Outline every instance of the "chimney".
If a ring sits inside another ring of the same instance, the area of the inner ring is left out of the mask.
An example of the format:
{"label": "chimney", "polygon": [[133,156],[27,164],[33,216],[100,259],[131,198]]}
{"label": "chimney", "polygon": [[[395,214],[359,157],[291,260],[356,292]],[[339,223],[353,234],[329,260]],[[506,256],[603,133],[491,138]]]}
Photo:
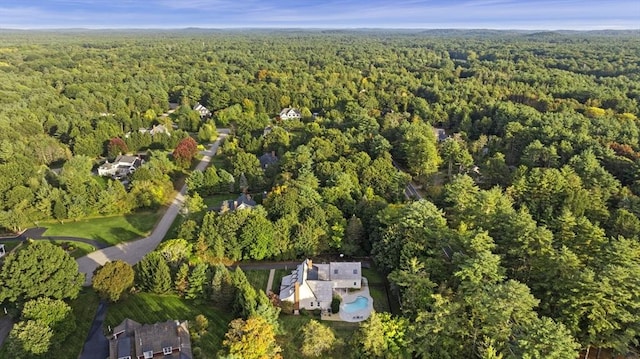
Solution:
{"label": "chimney", "polygon": [[307,265],[309,269],[312,269],[313,265],[312,261],[311,259],[307,259]]}
{"label": "chimney", "polygon": [[294,285],[294,308],[293,308],[296,313],[300,309],[299,302],[300,297],[299,290],[299,283],[297,280]]}

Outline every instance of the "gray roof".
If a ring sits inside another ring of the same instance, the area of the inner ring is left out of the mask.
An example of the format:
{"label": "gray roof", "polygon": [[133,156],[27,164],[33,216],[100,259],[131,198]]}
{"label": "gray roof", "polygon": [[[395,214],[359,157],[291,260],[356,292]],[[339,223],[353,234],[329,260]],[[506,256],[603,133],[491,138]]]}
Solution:
{"label": "gray roof", "polygon": [[442,128],[433,128],[433,131],[436,138],[436,140],[440,142],[445,140],[448,137],[445,130]]}
{"label": "gray roof", "polygon": [[330,273],[329,273],[331,280],[356,280],[361,278],[361,262],[331,262],[330,265]]}
{"label": "gray roof", "polygon": [[129,319],[125,319],[122,323],[114,328],[114,334],[110,340],[110,359],[115,359],[128,356],[135,357],[141,357],[145,351],[152,351],[155,353],[162,353],[164,347],[172,347],[173,353],[165,358],[185,358],[190,359],[192,355],[190,338],[188,330],[188,325],[186,321],[181,322],[172,320],[165,322],[150,324],[141,324]]}
{"label": "gray roof", "polygon": [[309,280],[307,282],[310,288],[314,294],[317,300],[323,302],[329,302],[332,300],[333,290],[333,284],[331,281]]}
{"label": "gray roof", "polygon": [[267,168],[268,166],[277,162],[278,160],[277,156],[272,152],[268,152],[263,154],[263,155],[259,157],[260,164],[263,169]]}

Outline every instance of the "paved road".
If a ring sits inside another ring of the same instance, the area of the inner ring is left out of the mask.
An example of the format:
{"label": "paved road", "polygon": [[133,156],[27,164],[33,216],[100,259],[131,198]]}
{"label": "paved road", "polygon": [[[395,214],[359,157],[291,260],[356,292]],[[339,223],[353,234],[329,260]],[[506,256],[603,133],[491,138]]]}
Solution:
{"label": "paved road", "polygon": [[59,240],[80,242],[88,244],[93,246],[98,249],[102,249],[108,247],[108,245],[102,242],[95,240],[83,238],[66,236],[44,236],[44,232],[48,229],[44,227],[36,227],[34,228],[29,228],[19,235],[15,237],[9,238],[3,238],[3,240],[14,241],[23,241],[27,239],[40,240]]}
{"label": "paved road", "polygon": [[[93,273],[95,269],[109,261],[122,260],[132,265],[136,264],[149,252],[153,251],[163,239],[177,216],[183,204],[186,191],[186,184],[181,189],[163,216],[157,224],[150,236],[138,240],[120,244],[95,251],[83,257],[77,259],[80,272],[85,274],[85,286],[90,285]],[[221,142],[229,133],[229,129],[218,129],[219,135],[218,139],[212,144],[208,150],[201,152],[204,156],[195,169],[197,171],[203,171],[208,166],[212,156],[215,154]]]}
{"label": "paved road", "polygon": [[107,314],[107,302],[101,301],[99,305],[90,330],[88,334],[79,359],[104,359],[109,357],[109,343],[103,332],[102,326]]}

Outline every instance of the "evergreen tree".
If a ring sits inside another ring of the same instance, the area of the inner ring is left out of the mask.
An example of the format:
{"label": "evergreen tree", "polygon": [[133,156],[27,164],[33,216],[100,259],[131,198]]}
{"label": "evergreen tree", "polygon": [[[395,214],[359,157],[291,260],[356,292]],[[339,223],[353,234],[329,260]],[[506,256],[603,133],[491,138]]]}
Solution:
{"label": "evergreen tree", "polygon": [[207,281],[207,275],[208,265],[204,263],[198,263],[193,269],[190,274],[188,281],[189,285],[186,293],[185,298],[189,299],[193,299],[205,296],[204,295],[205,286]]}
{"label": "evergreen tree", "polygon": [[172,285],[170,269],[166,262],[165,258],[158,252],[150,252],[136,265],[136,273],[137,281],[141,289],[151,292],[161,294],[169,292],[171,289]]}
{"label": "evergreen tree", "polygon": [[189,287],[189,267],[187,263],[183,263],[180,267],[178,271],[174,282],[175,288],[176,293],[180,296],[185,296],[186,292]]}
{"label": "evergreen tree", "polygon": [[213,277],[211,283],[211,294],[210,294],[213,304],[219,307],[226,308],[231,307],[232,304],[235,297],[235,290],[232,275],[224,265],[219,264],[214,267]]}

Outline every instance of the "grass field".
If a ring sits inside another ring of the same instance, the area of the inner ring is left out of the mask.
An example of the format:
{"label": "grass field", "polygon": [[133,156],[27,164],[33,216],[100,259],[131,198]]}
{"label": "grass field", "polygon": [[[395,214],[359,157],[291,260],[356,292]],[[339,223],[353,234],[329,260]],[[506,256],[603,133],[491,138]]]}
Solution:
{"label": "grass field", "polygon": [[392,304],[389,300],[390,296],[387,295],[386,284],[385,278],[379,273],[375,269],[363,268],[363,275],[368,281],[370,294],[374,301],[374,310],[378,312],[392,312]]}
{"label": "grass field", "polygon": [[[46,354],[46,358],[51,359],[62,359],[77,358],[81,352],[93,320],[99,301],[98,297],[92,289],[84,288],[75,300],[68,302],[72,309],[75,316],[76,328],[73,333],[66,338],[63,345],[60,345],[57,350],[52,350]],[[4,345],[0,351],[0,358],[9,358],[9,354],[5,351],[8,346]]]}
{"label": "grass field", "polygon": [[153,323],[171,320],[186,320],[193,321],[197,315],[202,314],[207,317],[209,324],[208,331],[200,340],[192,342],[192,348],[199,347],[202,351],[202,358],[215,358],[227,330],[228,324],[233,318],[229,312],[220,310],[207,305],[203,305],[196,302],[183,299],[173,295],[159,295],[144,293],[139,293],[130,296],[117,303],[110,305],[105,323],[104,328],[116,326],[126,318],[132,319],[140,323]]}
{"label": "grass field", "polygon": [[84,256],[96,250],[95,246],[81,242],[74,242],[62,240],[52,240],[48,242],[50,242],[61,247],[67,251],[72,257],[76,259]]}
{"label": "grass field", "polygon": [[[282,354],[284,358],[305,358],[300,352],[303,340],[301,329],[306,323],[313,319],[320,322],[320,318],[311,314],[307,315],[280,315],[281,328],[284,333],[278,337],[278,342],[283,350]],[[332,328],[338,340],[333,349],[330,353],[326,353],[322,357],[331,358],[349,358],[351,353],[348,343],[359,326],[357,323],[338,322],[322,321],[321,323]]]}
{"label": "grass field", "polygon": [[98,240],[110,245],[114,245],[146,236],[150,233],[161,214],[158,212],[138,212],[130,214],[118,216],[94,218],[68,222],[62,224],[53,222],[42,225],[48,228],[44,235],[47,236],[65,236],[85,238]]}
{"label": "grass field", "polygon": [[222,203],[222,201],[227,200],[235,199],[239,196],[236,194],[232,194],[226,193],[228,194],[220,194],[209,196],[203,198],[204,203],[210,208],[213,207],[220,207]]}
{"label": "grass field", "polygon": [[[249,282],[256,290],[261,290],[265,292],[268,281],[269,274],[270,270],[246,270],[244,272]],[[279,287],[279,280],[277,284],[274,276],[274,282],[273,287]]]}

